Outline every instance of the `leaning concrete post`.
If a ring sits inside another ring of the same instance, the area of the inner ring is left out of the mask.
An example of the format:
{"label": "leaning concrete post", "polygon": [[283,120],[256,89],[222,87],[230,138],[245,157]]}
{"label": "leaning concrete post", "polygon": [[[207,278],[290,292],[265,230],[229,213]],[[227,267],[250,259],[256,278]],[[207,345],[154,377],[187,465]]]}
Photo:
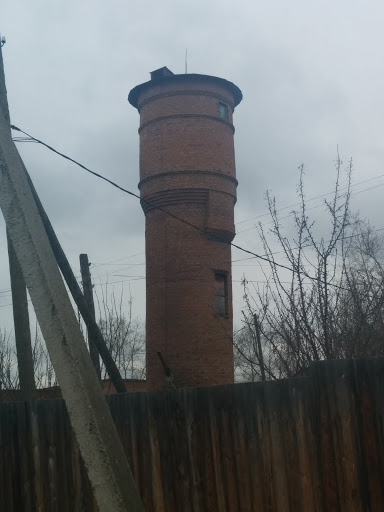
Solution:
{"label": "leaning concrete post", "polygon": [[[144,510],[107,404],[100,388],[99,383],[57,265],[28,183],[21,159],[11,138],[9,123],[0,107],[0,204],[14,249],[21,268],[61,389],[75,434],[81,451],[100,512],[135,512]],[[0,79],[0,105],[4,104],[5,84]]]}
{"label": "leaning concrete post", "polygon": [[[7,232],[7,238],[12,296],[15,338],[17,354],[19,377],[19,382],[21,393],[23,400],[32,400],[35,396],[35,386],[29,317],[26,287],[20,266],[12,246],[12,243]],[[0,49],[0,82],[2,85],[0,92],[0,108],[3,112],[6,122],[10,123],[10,119],[7,100],[1,48]]]}

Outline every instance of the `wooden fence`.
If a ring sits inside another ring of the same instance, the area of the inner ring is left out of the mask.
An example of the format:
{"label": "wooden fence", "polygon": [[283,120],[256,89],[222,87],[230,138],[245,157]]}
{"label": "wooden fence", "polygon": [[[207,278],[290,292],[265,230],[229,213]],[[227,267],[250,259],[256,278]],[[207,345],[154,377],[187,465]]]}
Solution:
{"label": "wooden fence", "polygon": [[[274,382],[179,390],[166,392],[117,395],[107,398],[147,512],[222,512],[226,511],[259,512],[363,511],[380,512],[384,511],[384,359],[319,363],[310,368],[308,377]],[[21,402],[0,405],[0,510],[5,512],[64,512],[97,511],[90,487],[62,400],[39,400],[35,407]]]}

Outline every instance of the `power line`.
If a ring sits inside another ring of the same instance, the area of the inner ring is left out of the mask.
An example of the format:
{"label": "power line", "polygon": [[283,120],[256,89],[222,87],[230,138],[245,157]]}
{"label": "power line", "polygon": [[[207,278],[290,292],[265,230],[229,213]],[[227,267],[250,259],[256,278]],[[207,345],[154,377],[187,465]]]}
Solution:
{"label": "power line", "polygon": [[[369,188],[354,192],[349,196],[351,197],[355,196],[361,193],[377,188],[384,186],[384,182],[373,187],[369,187]],[[257,229],[258,226],[253,226],[237,232],[238,235],[245,232],[252,230]],[[295,212],[292,212],[287,215],[283,217],[280,217],[275,220],[280,221],[293,216]],[[305,209],[308,211],[311,210],[316,209],[325,205],[322,203]],[[261,223],[258,224],[262,226],[271,223],[274,221],[272,220],[267,222]],[[270,215],[270,213],[268,213],[264,215]],[[280,211],[281,210],[276,210],[276,212]],[[344,196],[338,196],[340,197],[338,198],[342,197]],[[298,203],[296,204],[300,204],[302,203]]]}
{"label": "power line", "polygon": [[[13,302],[3,305],[0,305],[0,308],[8,307],[13,305]],[[26,301],[29,303],[32,301],[29,299]]]}
{"label": "power line", "polygon": [[[207,235],[205,230],[152,203],[146,199],[141,198],[138,194],[134,193],[102,175],[88,168],[79,162],[55,149],[51,146],[36,138],[24,131],[14,125],[10,125],[11,129],[18,131],[22,133],[31,139],[45,147],[56,154],[77,165],[94,176],[110,184],[114,187],[131,196],[134,197],[152,208],[162,212],[180,222],[191,227],[205,236]],[[213,234],[209,234],[210,238],[233,247],[260,260],[265,261],[277,267],[293,272],[298,273],[288,266],[275,262],[264,256],[259,255],[232,242],[229,242]],[[325,282],[318,278],[310,276],[302,272],[298,272],[305,275],[309,279],[316,282],[320,282],[327,285],[343,289],[341,286],[334,284]]]}
{"label": "power line", "polygon": [[[270,215],[267,211],[266,213],[262,214],[246,219],[240,221],[235,224],[237,225]],[[351,187],[353,187],[384,177],[384,173],[375,177],[352,184]],[[330,191],[332,192],[325,193],[305,200],[307,203],[323,197],[325,197],[334,193],[334,191]],[[301,205],[301,201],[293,204],[280,208],[276,211],[276,213],[293,207]],[[343,187],[339,189],[341,191],[347,189],[347,187]],[[371,189],[365,189],[366,191]],[[354,195],[360,192],[356,192]],[[375,188],[377,187],[372,187]]]}
{"label": "power line", "polygon": [[[204,230],[193,224],[160,207],[153,204],[149,201],[145,199],[141,199],[139,195],[121,186],[113,181],[94,171],[93,171],[74,159],[62,153],[51,146],[36,138],[24,131],[14,125],[11,125],[11,129],[18,131],[37,142],[56,154],[57,154],[65,159],[70,161],[96,177],[105,181],[125,193],[140,200],[149,206],[168,215],[202,233],[205,235],[207,234]],[[237,245],[230,242],[227,242],[214,235],[210,235],[211,237],[221,242],[226,243],[242,251],[269,262],[269,260]],[[290,271],[289,267],[275,263],[275,264]]]}
{"label": "power line", "polygon": [[[267,280],[253,280],[245,279],[246,283],[252,283],[267,284],[271,282]],[[279,279],[279,283],[284,284],[292,284],[292,281],[280,281]],[[244,281],[244,279],[240,280],[233,280],[233,282],[239,283],[243,283]],[[310,282],[303,282],[300,284],[306,285],[311,284]]]}
{"label": "power line", "polygon": [[115,277],[125,277],[132,278],[145,279],[146,277],[147,276],[143,276],[131,275],[133,276],[128,275],[114,274]]}
{"label": "power line", "polygon": [[132,265],[126,266],[120,269],[117,269],[111,272],[107,272],[103,274],[93,275],[92,276],[94,279],[102,277],[111,275],[111,276],[115,275],[116,272],[119,272],[130,269],[131,268],[134,266],[140,266],[145,265],[145,262],[141,263],[133,264]]}
{"label": "power line", "polygon": [[[102,266],[106,265],[113,264],[120,261],[142,255],[145,253],[143,252],[139,253],[138,253],[124,257],[110,261],[103,263],[96,263],[91,265],[91,268],[96,268],[94,267]],[[123,263],[122,265],[124,265]]]}
{"label": "power line", "polygon": [[[92,273],[92,278],[95,279],[103,277],[112,276],[113,276],[118,272],[124,271],[129,269],[135,266],[141,266],[145,265],[145,262],[142,263],[132,264],[128,266],[123,266],[123,268],[113,270],[113,271],[102,273],[104,274],[99,274],[93,275]],[[80,285],[81,283],[81,275],[77,275],[79,276],[75,276]]]}
{"label": "power line", "polygon": [[114,281],[110,282],[108,281],[104,283],[97,283],[93,285],[95,286],[102,286],[114,284],[118,284],[120,283],[136,281],[146,279],[146,277],[139,277],[137,278],[124,280]]}
{"label": "power line", "polygon": [[[338,241],[342,241],[348,239],[354,238],[359,236],[363,236],[367,234],[372,233],[379,232],[384,230],[384,226],[383,228],[379,228],[374,230],[367,231],[365,232],[352,235],[349,235],[338,239]],[[232,260],[232,264],[233,263],[241,261],[246,261],[250,259],[255,259],[255,257],[251,258],[245,258],[236,260]],[[286,252],[283,250],[278,250],[280,251],[276,251],[269,253],[272,255],[280,254]],[[311,243],[301,247],[301,249],[305,248],[312,247]],[[299,248],[300,247],[295,247],[291,249],[294,250],[298,250]],[[241,266],[243,265],[239,265],[237,266]]]}

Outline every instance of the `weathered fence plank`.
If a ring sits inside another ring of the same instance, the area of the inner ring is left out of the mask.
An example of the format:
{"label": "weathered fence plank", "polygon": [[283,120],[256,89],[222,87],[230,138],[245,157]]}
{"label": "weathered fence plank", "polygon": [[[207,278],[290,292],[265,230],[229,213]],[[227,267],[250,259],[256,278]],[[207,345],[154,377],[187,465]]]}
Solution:
{"label": "weathered fence plank", "polygon": [[[308,377],[272,382],[149,393],[123,394],[108,397],[109,406],[147,512],[281,512],[384,511],[384,359],[365,361],[339,361],[315,364],[310,370]],[[67,415],[63,400],[42,400],[37,402],[38,443],[31,434],[32,414],[31,406],[22,402],[0,404],[0,509],[9,512],[98,512],[91,489]]]}

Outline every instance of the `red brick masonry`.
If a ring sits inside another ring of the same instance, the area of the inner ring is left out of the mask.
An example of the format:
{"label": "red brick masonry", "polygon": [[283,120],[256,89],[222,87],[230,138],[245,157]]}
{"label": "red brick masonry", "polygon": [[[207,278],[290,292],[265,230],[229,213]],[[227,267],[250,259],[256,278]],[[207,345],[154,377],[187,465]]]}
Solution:
{"label": "red brick masonry", "polygon": [[[140,85],[130,92],[129,101],[140,112],[140,189],[142,206],[146,215],[147,357],[147,390],[156,390],[171,386],[186,387],[233,383],[231,256],[231,248],[228,242],[234,238],[234,207],[236,200],[236,180],[232,116],[234,108],[242,99],[241,92],[235,85],[222,79],[203,75],[171,75],[167,74]],[[218,271],[226,276],[226,310],[224,315],[217,315],[215,285]],[[172,373],[171,384],[157,353],[162,354],[165,363]],[[162,209],[198,227],[198,230],[153,207]]]}

